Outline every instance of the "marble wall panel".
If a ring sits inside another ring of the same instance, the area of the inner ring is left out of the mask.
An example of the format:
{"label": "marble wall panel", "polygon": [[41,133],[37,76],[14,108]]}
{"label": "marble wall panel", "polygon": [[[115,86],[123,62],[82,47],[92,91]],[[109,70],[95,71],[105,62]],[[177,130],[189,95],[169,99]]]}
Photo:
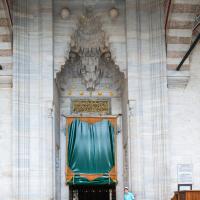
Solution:
{"label": "marble wall panel", "polygon": [[193,185],[193,189],[199,190],[200,178],[199,168],[200,164],[200,156],[199,158],[200,151],[199,144],[200,140],[199,133],[200,125],[199,121],[200,119],[199,114],[200,106],[199,102],[200,94],[200,90],[198,86],[200,81],[200,72],[199,68],[200,64],[200,60],[198,56],[200,49],[200,44],[194,50],[191,56],[191,69],[190,73],[191,77],[186,88],[179,88],[169,89],[168,93],[169,97],[169,115],[170,153],[170,170],[171,174],[170,179],[170,187],[171,193],[177,189],[178,182],[178,178],[177,169],[178,164],[190,164],[193,166],[192,175],[193,179],[192,183]]}
{"label": "marble wall panel", "polygon": [[0,119],[0,159],[0,184],[1,190],[0,197],[1,199],[10,200],[12,199],[12,180],[13,176],[12,171],[12,128],[11,130],[12,122],[12,101],[11,103],[12,97],[12,90],[11,88],[7,89],[0,88],[0,114],[1,112]]}
{"label": "marble wall panel", "polygon": [[13,174],[12,185],[12,198],[18,200],[24,199],[34,200],[39,199],[46,200],[53,199],[55,195],[55,141],[53,127],[53,67],[53,42],[52,5],[52,1],[34,1],[30,0],[22,1],[19,0],[14,2],[14,17],[13,21],[14,25],[13,30],[14,41],[13,48],[13,99],[12,104],[13,108],[12,147],[12,170]]}
{"label": "marble wall panel", "polygon": [[162,17],[162,5],[157,1],[139,1],[126,1],[126,8],[127,16],[126,20],[127,28],[127,49],[128,71],[128,88],[129,110],[134,112],[129,112],[128,148],[129,176],[129,186],[133,192],[135,192],[137,199],[143,200],[147,199],[158,200],[166,200],[169,198],[168,189],[168,182],[167,139],[167,93],[166,70],[166,61],[165,54],[164,35]]}

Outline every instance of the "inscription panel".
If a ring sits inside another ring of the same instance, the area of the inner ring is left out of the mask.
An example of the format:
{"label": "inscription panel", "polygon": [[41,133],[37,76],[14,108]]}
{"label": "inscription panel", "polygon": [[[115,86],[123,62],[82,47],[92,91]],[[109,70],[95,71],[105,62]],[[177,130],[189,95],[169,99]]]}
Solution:
{"label": "inscription panel", "polygon": [[72,100],[72,113],[78,114],[85,113],[95,113],[106,114],[110,114],[110,101],[108,100],[91,100],[85,99],[83,100]]}

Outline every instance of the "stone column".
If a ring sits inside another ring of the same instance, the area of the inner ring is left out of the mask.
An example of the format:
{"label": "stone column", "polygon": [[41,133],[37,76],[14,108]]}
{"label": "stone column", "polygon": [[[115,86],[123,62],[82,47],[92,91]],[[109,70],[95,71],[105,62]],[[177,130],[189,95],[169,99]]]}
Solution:
{"label": "stone column", "polygon": [[123,138],[122,125],[122,121],[120,116],[118,119],[118,127],[119,125],[118,130],[116,138],[117,136],[117,143],[116,141],[117,149],[117,175],[118,183],[116,187],[116,199],[119,200],[123,199],[123,194],[124,182],[123,177],[124,179],[123,174],[123,164],[124,166],[123,157]]}
{"label": "stone column", "polygon": [[168,108],[167,97],[166,64],[164,31],[163,26],[164,22],[162,21],[163,17],[162,9],[163,9],[162,1],[156,0],[151,1],[147,0],[127,0],[126,3],[127,53],[128,75],[128,87],[129,109],[128,151],[129,165],[129,186],[132,191],[136,193],[136,200],[165,200],[169,199],[168,194],[168,172],[167,149],[167,112]]}
{"label": "stone column", "polygon": [[71,99],[69,98],[64,98],[60,97],[60,117],[60,168],[61,186],[60,190],[61,194],[61,199],[64,200],[64,199],[68,200],[69,198],[69,185],[66,184],[66,179],[65,175],[66,163],[67,160],[66,155],[67,146],[66,129],[67,129],[66,118],[61,115],[65,115],[66,116],[72,114],[71,111]]}
{"label": "stone column", "polygon": [[47,200],[54,199],[54,151],[53,115],[53,57],[52,22],[52,0],[16,0],[14,3],[14,24],[13,65],[13,199],[20,200]]}
{"label": "stone column", "polygon": [[[118,182],[116,186],[116,199],[119,200],[123,199],[123,189],[124,185],[123,168],[124,163],[123,162],[123,138],[122,121],[122,117],[120,116],[118,116],[117,121],[117,132],[115,136],[116,152],[116,158],[117,174],[117,178]],[[112,98],[111,101],[111,111],[112,115],[117,115],[121,113],[122,113],[122,102],[121,98]]]}

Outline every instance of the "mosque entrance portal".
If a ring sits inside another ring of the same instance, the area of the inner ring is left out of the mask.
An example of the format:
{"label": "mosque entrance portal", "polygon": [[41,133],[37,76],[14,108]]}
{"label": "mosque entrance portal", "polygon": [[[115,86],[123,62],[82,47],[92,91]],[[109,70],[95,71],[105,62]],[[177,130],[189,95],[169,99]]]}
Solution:
{"label": "mosque entrance portal", "polygon": [[70,200],[106,200],[116,200],[116,192],[115,185],[110,186],[110,185],[97,186],[91,185],[93,186],[85,186],[83,185],[79,186],[73,185],[75,186],[70,186]]}
{"label": "mosque entrance portal", "polygon": [[[122,109],[122,89],[125,82],[125,75],[116,63],[112,55],[106,35],[102,28],[101,18],[87,10],[85,16],[80,17],[78,21],[77,29],[71,37],[68,56],[65,63],[61,68],[61,71],[56,74],[56,86],[58,90],[58,96],[60,104],[60,112],[63,119],[60,123],[61,136],[60,141],[62,155],[61,156],[61,169],[65,174],[65,186],[61,186],[61,190],[65,196],[63,199],[68,199],[67,194],[70,200],[88,200],[93,199],[98,200],[102,199],[107,200],[115,200],[116,196],[123,187],[123,177],[116,178],[118,173],[123,171],[123,150],[121,128],[122,130],[122,121],[121,117]],[[117,156],[121,162],[117,162]],[[64,130],[65,132],[64,137],[62,131]]]}

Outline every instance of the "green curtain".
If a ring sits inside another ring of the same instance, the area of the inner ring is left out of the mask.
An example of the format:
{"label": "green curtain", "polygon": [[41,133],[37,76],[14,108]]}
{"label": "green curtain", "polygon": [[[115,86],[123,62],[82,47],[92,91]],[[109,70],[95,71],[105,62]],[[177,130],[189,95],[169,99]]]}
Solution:
{"label": "green curtain", "polygon": [[[68,128],[68,159],[67,164],[71,171],[72,170],[75,175],[71,181],[71,183],[76,184],[107,184],[113,182],[107,175],[115,165],[114,138],[114,129],[111,123],[107,120],[103,120],[99,122],[92,124],[75,119]],[[103,174],[103,176],[96,179],[92,181],[90,181],[83,177],[80,177],[81,174]]]}
{"label": "green curtain", "polygon": [[70,185],[114,185],[117,183],[111,179],[106,175],[100,177],[95,179],[95,180],[90,181],[86,178],[78,176],[80,175],[75,175],[73,179],[67,183]]}

